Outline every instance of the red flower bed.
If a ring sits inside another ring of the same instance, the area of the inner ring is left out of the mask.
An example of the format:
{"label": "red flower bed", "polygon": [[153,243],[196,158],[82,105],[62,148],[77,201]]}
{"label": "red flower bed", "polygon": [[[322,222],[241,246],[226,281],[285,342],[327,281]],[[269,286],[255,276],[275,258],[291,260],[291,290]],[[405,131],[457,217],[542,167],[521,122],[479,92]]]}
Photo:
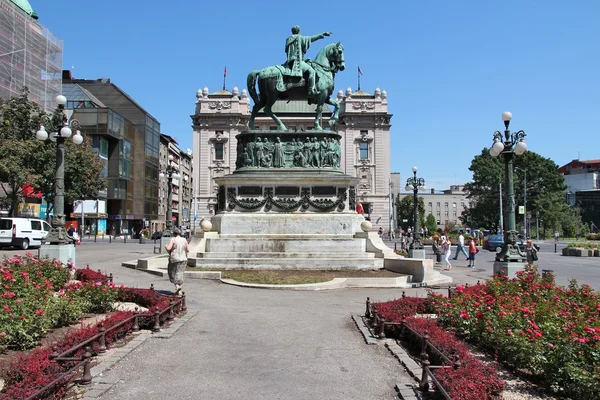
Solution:
{"label": "red flower bed", "polygon": [[[0,395],[0,400],[23,399],[31,395],[55,379],[76,363],[60,363],[50,358],[53,349],[39,347],[27,355],[17,357],[1,374],[5,381],[5,386]],[[130,302],[135,302],[146,308],[153,310],[157,307],[162,311],[170,305],[170,298],[159,294],[153,290],[128,288],[121,286],[119,290],[119,301]],[[86,328],[70,331],[57,345],[57,352],[60,353],[98,334],[100,323]],[[118,328],[107,333],[105,338],[107,346],[122,338],[130,331],[133,322],[129,321]],[[102,322],[106,329],[118,324],[134,314],[128,311],[114,312]],[[46,394],[55,398],[61,398],[64,394],[73,375],[55,386],[56,387]],[[84,269],[82,275],[85,281],[106,281],[109,277],[89,269]],[[154,322],[154,318],[140,318],[139,323],[141,327],[151,327]],[[78,357],[86,350],[82,348],[67,357]],[[93,346],[94,350],[98,350],[98,343],[94,342]]]}
{"label": "red flower bed", "polygon": [[75,275],[76,279],[82,282],[107,282],[110,278],[100,272],[95,271],[88,267],[84,269],[77,269]]}
{"label": "red flower bed", "polygon": [[451,359],[455,353],[460,357],[461,367],[457,369],[447,368],[434,370],[434,374],[440,383],[448,393],[452,399],[465,400],[475,400],[498,399],[504,387],[504,382],[496,376],[495,370],[470,354],[467,346],[452,333],[445,330],[434,321],[424,318],[417,318],[413,316],[418,313],[428,313],[434,309],[435,301],[423,298],[412,298],[409,297],[384,303],[375,303],[374,306],[378,313],[386,320],[394,322],[399,322],[406,316],[406,324],[411,328],[422,335],[427,331],[431,343],[446,356]]}

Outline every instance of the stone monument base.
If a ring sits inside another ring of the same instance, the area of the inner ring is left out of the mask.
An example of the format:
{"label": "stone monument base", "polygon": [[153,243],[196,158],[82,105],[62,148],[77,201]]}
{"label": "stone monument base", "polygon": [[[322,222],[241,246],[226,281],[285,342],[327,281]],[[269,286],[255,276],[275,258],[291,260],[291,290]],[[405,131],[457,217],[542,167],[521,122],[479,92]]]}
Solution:
{"label": "stone monument base", "polygon": [[518,271],[523,271],[528,262],[521,261],[514,261],[510,262],[504,261],[495,261],[493,267],[493,274],[506,275],[509,279],[515,278]]}
{"label": "stone monument base", "polygon": [[38,258],[41,259],[47,257],[51,259],[55,259],[60,260],[62,264],[66,267],[70,263],[76,266],[76,254],[75,245],[71,244],[60,245],[54,244],[42,244],[38,250]]}
{"label": "stone monument base", "polygon": [[425,259],[426,255],[425,254],[425,249],[409,249],[408,252],[408,258],[417,259]]}

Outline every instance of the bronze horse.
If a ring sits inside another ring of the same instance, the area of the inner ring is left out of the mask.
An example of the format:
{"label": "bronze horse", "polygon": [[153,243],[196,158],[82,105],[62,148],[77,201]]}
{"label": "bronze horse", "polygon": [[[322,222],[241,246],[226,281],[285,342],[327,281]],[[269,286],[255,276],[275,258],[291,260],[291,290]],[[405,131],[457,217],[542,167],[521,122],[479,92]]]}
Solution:
{"label": "bronze horse", "polygon": [[[278,130],[283,131],[287,130],[284,124],[272,111],[272,107],[277,100],[308,100],[309,104],[313,103],[317,105],[314,126],[317,131],[323,130],[320,123],[323,105],[328,104],[334,106],[334,112],[329,122],[330,128],[334,126],[339,117],[339,103],[331,97],[334,89],[334,78],[336,72],[343,71],[345,67],[344,54],[344,49],[340,41],[328,45],[321,49],[314,60],[306,60],[316,72],[316,84],[317,94],[313,96],[308,96],[308,91],[304,80],[290,84],[283,73],[285,67],[278,65],[268,67],[259,71],[252,71],[247,78],[248,93],[254,102],[249,123],[250,129],[255,130],[254,120],[257,114],[264,106],[264,112],[272,118],[278,125]],[[255,90],[257,81],[259,93]]]}

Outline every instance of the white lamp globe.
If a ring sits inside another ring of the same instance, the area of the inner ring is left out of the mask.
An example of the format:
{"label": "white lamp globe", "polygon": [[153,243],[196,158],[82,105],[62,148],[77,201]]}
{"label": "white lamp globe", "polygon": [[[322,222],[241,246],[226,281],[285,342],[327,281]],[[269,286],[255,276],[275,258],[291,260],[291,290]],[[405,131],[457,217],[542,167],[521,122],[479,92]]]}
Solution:
{"label": "white lamp globe", "polygon": [[504,145],[503,143],[499,141],[495,141],[495,142],[490,150],[490,154],[494,157],[498,156],[504,149]]}
{"label": "white lamp globe", "polygon": [[406,189],[404,190],[408,192],[412,190],[412,186],[407,185],[405,188]]}
{"label": "white lamp globe", "polygon": [[416,173],[417,171],[418,170],[416,166],[413,166],[412,169],[413,173]]}
{"label": "white lamp globe", "polygon": [[422,185],[423,186],[419,186],[419,190],[424,191],[426,190],[426,186]]}
{"label": "white lamp globe", "polygon": [[173,161],[174,158],[172,154],[169,154],[168,156],[168,160],[171,161]]}
{"label": "white lamp globe", "polygon": [[162,172],[159,173],[159,178],[164,178],[165,176],[166,175]]}
{"label": "white lamp globe", "polygon": [[506,111],[502,113],[502,120],[505,122],[507,122],[511,120],[512,118],[512,113],[508,111]]}
{"label": "white lamp globe", "polygon": [[52,142],[56,142],[58,134],[57,132],[52,132],[49,136],[49,137]]}
{"label": "white lamp globe", "polygon": [[72,132],[70,128],[65,126],[66,127],[61,128],[60,133],[61,136],[65,138],[71,137],[72,133]]}
{"label": "white lamp globe", "polygon": [[56,103],[60,106],[64,106],[66,104],[67,100],[67,98],[66,97],[62,95],[57,95],[55,99]]}
{"label": "white lamp globe", "polygon": [[36,138],[39,140],[44,141],[48,138],[48,134],[45,129],[43,125],[42,125],[38,131],[36,133]]}
{"label": "white lamp globe", "polygon": [[180,178],[180,174],[178,173],[173,173],[172,176],[173,179],[178,179]]}
{"label": "white lamp globe", "polygon": [[520,155],[524,154],[527,150],[527,144],[524,142],[526,141],[520,140],[515,147],[515,151],[514,149],[515,154]]}
{"label": "white lamp globe", "polygon": [[75,135],[72,138],[73,143],[77,145],[78,145],[82,144],[83,140],[83,136],[81,135],[79,131],[77,131]]}

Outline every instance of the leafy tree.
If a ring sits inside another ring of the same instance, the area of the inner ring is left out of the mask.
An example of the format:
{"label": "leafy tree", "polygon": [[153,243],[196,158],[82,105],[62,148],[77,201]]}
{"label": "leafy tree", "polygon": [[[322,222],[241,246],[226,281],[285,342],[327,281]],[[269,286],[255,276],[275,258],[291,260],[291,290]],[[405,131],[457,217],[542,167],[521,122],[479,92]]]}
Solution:
{"label": "leafy tree", "polygon": [[428,229],[428,232],[432,233],[437,232],[438,226],[437,227],[437,222],[434,216],[431,213],[427,215],[424,226]]}
{"label": "leafy tree", "polygon": [[[396,203],[397,215],[403,228],[405,229],[409,226],[413,226],[413,195],[407,195],[402,198],[398,197]],[[419,225],[421,227],[425,226],[425,206],[424,201],[422,197],[418,197],[418,203]],[[401,222],[404,220],[408,220],[408,223]]]}
{"label": "leafy tree", "polygon": [[[3,206],[9,209],[10,215],[15,216],[22,196],[22,186],[29,183],[36,192],[40,191],[49,204],[53,203],[55,170],[56,164],[56,145],[50,141],[41,142],[34,138],[42,120],[46,115],[37,104],[28,99],[28,92],[25,88],[22,94],[6,100],[0,100],[0,179],[4,193]],[[98,192],[106,187],[106,180],[99,176],[103,166],[99,159],[91,150],[91,139],[87,137],[82,145],[77,146],[70,140],[65,140],[65,203],[68,204],[77,199],[96,197]]]}
{"label": "leafy tree", "polygon": [[[518,213],[518,206],[523,204],[523,184],[524,174],[520,171],[527,170],[527,211],[535,215],[536,210],[540,212],[540,218],[549,223],[561,220],[560,214],[566,210],[559,205],[564,203],[564,178],[558,171],[558,165],[549,158],[545,158],[534,152],[527,152],[521,156],[515,156],[513,160],[514,166],[520,170],[514,172],[514,187],[516,207],[515,212]],[[474,157],[469,170],[473,172],[473,181],[466,184],[467,197],[471,200],[471,207],[464,211],[460,218],[463,223],[493,228],[498,226],[500,205],[499,204],[499,183],[503,184],[503,193],[507,193],[504,184],[504,160],[500,157],[490,157],[488,148],[484,148],[481,154]],[[521,221],[517,213],[517,225]],[[504,197],[503,208],[506,204],[506,197]]]}
{"label": "leafy tree", "polygon": [[450,220],[446,220],[444,226],[444,231],[448,233],[453,233],[454,229],[456,228],[456,224],[452,221]]}
{"label": "leafy tree", "polygon": [[40,150],[44,144],[35,140],[35,133],[40,125],[40,116],[44,114],[37,104],[28,100],[28,90],[24,89],[21,95],[12,97],[7,100],[0,99],[0,180],[2,184],[3,197],[0,201],[3,208],[8,209],[9,215],[14,216],[17,212],[19,203],[21,199],[23,186],[31,182],[37,174],[30,161],[40,156]]}

